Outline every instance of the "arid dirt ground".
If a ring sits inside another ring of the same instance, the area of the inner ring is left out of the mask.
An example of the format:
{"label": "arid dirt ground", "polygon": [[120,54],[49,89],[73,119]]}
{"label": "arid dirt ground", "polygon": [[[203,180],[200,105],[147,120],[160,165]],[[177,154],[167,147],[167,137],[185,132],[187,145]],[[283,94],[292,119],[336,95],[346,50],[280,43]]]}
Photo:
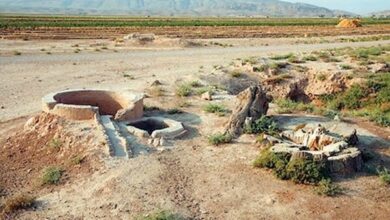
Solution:
{"label": "arid dirt ground", "polygon": [[[129,44],[116,47],[112,40],[85,39],[81,40],[0,40],[0,155],[1,163],[0,196],[4,187],[6,192],[29,191],[39,193],[37,207],[17,214],[16,219],[129,219],[158,210],[170,210],[190,219],[387,219],[390,214],[390,188],[381,184],[377,177],[361,173],[346,177],[336,178],[336,182],[346,189],[344,194],[333,198],[320,196],[314,193],[312,186],[296,185],[291,182],[278,180],[268,171],[254,168],[251,164],[260,151],[254,143],[255,137],[246,134],[231,144],[214,147],[207,142],[208,135],[222,129],[228,117],[219,117],[202,111],[202,106],[208,102],[195,96],[184,99],[192,105],[184,108],[185,114],[167,116],[182,122],[191,132],[177,141],[172,149],[140,156],[127,160],[108,158],[87,157],[79,166],[74,167],[67,164],[68,154],[94,152],[99,151],[99,140],[90,140],[87,134],[93,134],[94,128],[87,130],[89,123],[58,122],[61,128],[74,127],[73,134],[85,135],[81,138],[69,140],[69,147],[58,152],[47,151],[42,147],[56,134],[48,132],[44,138],[31,141],[34,137],[24,136],[23,127],[28,118],[38,115],[41,110],[41,97],[52,91],[78,88],[121,89],[144,92],[155,79],[161,81],[165,90],[165,96],[146,98],[145,103],[149,106],[156,106],[166,109],[175,107],[184,100],[174,96],[174,89],[178,82],[196,79],[201,75],[213,71],[215,65],[228,65],[233,59],[254,56],[265,56],[292,52],[299,53],[332,48],[389,45],[390,41],[377,41],[365,42],[300,44],[296,42],[307,38],[251,39],[204,39],[199,41],[205,43],[212,41],[234,46],[224,47],[216,45],[204,47],[185,47],[177,40],[162,38],[155,45],[145,46]],[[348,132],[355,128],[367,137],[363,143],[369,145],[376,153],[384,152],[383,163],[389,164],[390,131],[366,122],[353,124],[340,122],[337,126],[340,131]],[[55,186],[46,188],[34,187],[34,180],[45,164],[60,163],[68,169],[66,180]],[[293,126],[307,121],[332,125],[333,121],[316,116],[282,115],[278,118],[283,126]],[[234,108],[234,96],[228,96],[220,101],[230,108]],[[91,145],[77,147],[82,139]],[[27,166],[31,166],[31,170],[18,163],[19,159]],[[325,39],[332,42],[333,37],[324,37],[318,40]],[[38,149],[37,155],[28,155]]]}

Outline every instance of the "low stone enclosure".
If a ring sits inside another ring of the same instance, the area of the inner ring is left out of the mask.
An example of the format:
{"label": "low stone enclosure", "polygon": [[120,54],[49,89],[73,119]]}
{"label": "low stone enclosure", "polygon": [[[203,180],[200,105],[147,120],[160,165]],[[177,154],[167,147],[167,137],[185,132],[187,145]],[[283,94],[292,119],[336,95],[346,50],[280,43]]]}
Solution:
{"label": "low stone enclosure", "polygon": [[355,130],[352,134],[347,137],[342,137],[325,129],[321,124],[316,125],[305,125],[305,127],[294,130],[288,130],[282,131],[278,137],[270,136],[266,136],[267,141],[272,144],[271,151],[277,153],[286,153],[291,155],[291,160],[296,159],[312,159],[325,162],[328,169],[331,173],[341,173],[343,174],[361,171],[363,162],[360,150],[354,146],[358,143],[358,138]]}
{"label": "low stone enclosure", "polygon": [[[350,135],[346,137],[330,132],[318,123],[317,125],[304,125],[303,127],[293,130],[286,130],[275,136],[265,135],[266,142],[272,146],[270,150],[275,153],[286,153],[291,155],[291,160],[296,159],[311,159],[324,162],[331,173],[341,173],[345,174],[362,170],[363,162],[361,153],[358,148],[354,147],[359,142],[356,130]],[[268,102],[266,93],[259,84],[258,86],[252,86],[240,93],[237,97],[238,98],[237,105],[233,112],[224,131],[235,137],[239,136],[243,132],[243,128],[251,124],[262,116],[267,114],[268,108]]]}
{"label": "low stone enclosure", "polygon": [[42,111],[52,114],[71,120],[94,120],[104,135],[109,146],[109,154],[113,156],[129,158],[140,152],[144,142],[155,147],[166,146],[169,140],[180,136],[186,132],[182,124],[174,120],[160,117],[143,117],[143,111],[144,107],[143,103],[144,95],[125,91],[91,90],[69,90],[49,94],[42,98]]}

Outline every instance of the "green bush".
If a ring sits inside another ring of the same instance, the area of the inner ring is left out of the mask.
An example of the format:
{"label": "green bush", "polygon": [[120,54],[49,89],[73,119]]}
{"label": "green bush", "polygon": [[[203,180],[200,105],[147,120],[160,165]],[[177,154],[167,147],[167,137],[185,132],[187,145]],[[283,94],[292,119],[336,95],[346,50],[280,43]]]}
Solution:
{"label": "green bush", "polygon": [[317,57],[313,55],[308,55],[310,56],[305,56],[303,59],[303,60],[308,61],[316,61],[319,59]]}
{"label": "green bush", "polygon": [[232,71],[230,72],[230,76],[234,78],[238,78],[242,76],[242,75],[241,71],[237,70]]}
{"label": "green bush", "polygon": [[275,60],[279,60],[288,59],[294,56],[294,54],[292,53],[288,54],[282,55],[277,55],[270,58],[270,59]]}
{"label": "green bush", "polygon": [[245,126],[244,128],[244,132],[250,134],[255,134],[264,133],[272,135],[276,135],[279,131],[278,124],[270,117],[263,115],[262,117],[255,121],[250,125]]}
{"label": "green bush", "polygon": [[228,111],[227,110],[223,105],[219,104],[210,103],[208,104],[203,108],[205,112],[212,113],[214,113],[220,116],[226,115],[224,114]]}
{"label": "green bush", "polygon": [[301,102],[296,102],[290,99],[280,99],[276,100],[276,103],[279,107],[278,113],[291,113],[297,111],[313,112],[314,110],[314,105],[309,103],[310,104],[306,104]]}
{"label": "green bush", "polygon": [[315,184],[319,182],[326,177],[326,173],[325,164],[312,160],[304,159],[293,159],[295,160],[291,160],[287,166],[287,172],[290,179],[296,183],[307,184]]}
{"label": "green bush", "polygon": [[233,139],[233,138],[230,134],[226,133],[226,134],[221,133],[217,133],[208,137],[208,139],[209,143],[214,145],[216,146],[227,143],[231,143]]}
{"label": "green bush", "polygon": [[353,69],[353,67],[347,64],[341,64],[340,67],[342,70],[348,70]]}
{"label": "green bush", "polygon": [[55,184],[59,183],[60,179],[62,175],[62,169],[57,167],[48,167],[44,169],[42,177],[42,182],[44,185],[47,184]]}
{"label": "green bush", "polygon": [[177,214],[175,214],[169,211],[159,211],[154,213],[153,213],[146,216],[141,216],[136,218],[136,220],[182,220],[186,219]]}
{"label": "green bush", "polygon": [[192,92],[192,87],[188,84],[183,84],[179,85],[176,89],[175,93],[177,96],[184,97],[190,96]]}
{"label": "green bush", "polygon": [[379,177],[383,184],[390,185],[390,172],[385,168],[381,169],[383,170],[378,170],[378,173]]}
{"label": "green bush", "polygon": [[346,92],[342,100],[343,105],[348,109],[357,109],[361,107],[362,105],[361,99],[367,95],[365,89],[364,91],[362,87],[363,86],[354,84]]}
{"label": "green bush", "polygon": [[330,179],[324,179],[319,182],[317,188],[316,186],[315,192],[320,195],[331,196],[335,196],[341,194],[343,190],[342,189],[342,188],[335,184],[334,185]]}

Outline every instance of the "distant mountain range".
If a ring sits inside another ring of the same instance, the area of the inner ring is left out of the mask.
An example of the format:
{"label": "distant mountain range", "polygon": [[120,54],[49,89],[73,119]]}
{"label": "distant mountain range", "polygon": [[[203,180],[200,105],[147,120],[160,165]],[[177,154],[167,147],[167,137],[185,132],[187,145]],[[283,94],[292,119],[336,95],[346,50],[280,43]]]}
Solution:
{"label": "distant mountain range", "polygon": [[5,13],[31,13],[54,14],[88,14],[115,15],[170,16],[261,16],[284,17],[316,17],[320,16],[329,17],[333,17],[341,15],[352,15],[352,13],[324,8],[313,5],[301,3],[293,3],[276,0],[0,0],[0,12]]}
{"label": "distant mountain range", "polygon": [[385,10],[383,11],[382,11],[370,13],[370,16],[381,17],[390,17],[390,10]]}

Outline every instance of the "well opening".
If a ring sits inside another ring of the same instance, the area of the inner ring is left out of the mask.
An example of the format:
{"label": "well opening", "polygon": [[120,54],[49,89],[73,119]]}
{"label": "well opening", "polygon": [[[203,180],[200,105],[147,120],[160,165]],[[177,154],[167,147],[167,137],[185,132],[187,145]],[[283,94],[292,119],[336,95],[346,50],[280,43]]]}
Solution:
{"label": "well opening", "polygon": [[154,119],[146,119],[148,120],[143,120],[134,122],[129,124],[130,125],[137,128],[148,132],[149,136],[150,135],[155,131],[158,130],[161,130],[169,127],[167,124],[162,121]]}

